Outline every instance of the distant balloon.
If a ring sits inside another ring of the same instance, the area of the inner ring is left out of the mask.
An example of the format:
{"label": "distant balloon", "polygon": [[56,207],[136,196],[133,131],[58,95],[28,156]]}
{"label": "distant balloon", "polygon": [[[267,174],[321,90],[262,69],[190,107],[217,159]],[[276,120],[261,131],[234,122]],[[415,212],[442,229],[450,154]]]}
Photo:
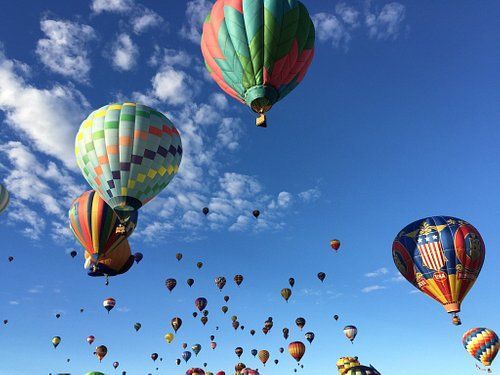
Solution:
{"label": "distant balloon", "polygon": [[235,369],[237,373],[242,371],[242,370],[246,368],[246,365],[242,363],[239,363],[235,365]]}
{"label": "distant balloon", "polygon": [[138,322],[134,324],[134,328],[136,331],[136,332],[140,330],[142,326],[141,323]]}
{"label": "distant balloon", "polygon": [[156,353],[152,353],[151,355],[151,359],[155,362],[158,358],[159,355]]}
{"label": "distant balloon", "polygon": [[239,327],[240,323],[237,321],[233,321],[232,324],[233,327],[236,331]]}
{"label": "distant balloon", "polygon": [[340,246],[340,241],[338,239],[334,239],[330,241],[330,245],[332,249],[336,251],[339,250]]}
{"label": "distant balloon", "polygon": [[356,336],[358,331],[356,327],[352,325],[349,325],[344,328],[344,333],[347,338],[352,342],[353,342]]}
{"label": "distant balloon", "polygon": [[319,272],[317,275],[318,279],[322,282],[325,280],[326,276],[327,275],[323,272]]}
{"label": "distant balloon", "polygon": [[78,253],[74,250],[73,249],[70,253],[70,256],[73,258],[75,258],[77,254]]}
{"label": "distant balloon", "polygon": [[195,319],[198,315],[198,312],[193,312],[192,314]]}
{"label": "distant balloon", "polygon": [[195,353],[196,357],[201,350],[201,346],[200,344],[196,344],[192,346],[192,351]]}
{"label": "distant balloon", "polygon": [[181,328],[182,324],[182,320],[180,318],[176,317],[171,320],[171,325],[174,330],[175,334]]}
{"label": "distant balloon", "polygon": [[348,375],[381,375],[373,366],[369,366],[371,367],[359,365],[350,368],[346,370],[343,374]]}
{"label": "distant balloon", "polygon": [[203,369],[197,368],[191,368],[186,371],[186,375],[206,375],[206,374]]}
{"label": "distant balloon", "polygon": [[282,333],[283,331],[283,335],[285,339],[286,340],[287,340],[289,336],[289,329],[287,328],[283,328]]}
{"label": "distant balloon", "polygon": [[250,330],[251,337],[252,336],[254,336],[256,332],[254,332],[256,331],[252,329],[253,330]]}
{"label": "distant balloon", "polygon": [[188,362],[191,357],[191,352],[187,351],[186,351],[182,353],[182,357],[186,363]]}
{"label": "distant balloon", "polygon": [[280,347],[279,350],[280,353],[283,353],[284,352],[284,348],[282,347]]}
{"label": "distant balloon", "polygon": [[115,307],[116,303],[115,299],[113,298],[106,298],[103,302],[104,309],[105,308],[108,312],[108,313]]}
{"label": "distant balloon", "polygon": [[228,311],[228,307],[226,306],[222,306],[221,309],[224,314],[226,314]]}
{"label": "distant balloon", "polygon": [[225,297],[224,295],[224,301],[227,303],[229,301],[230,297],[226,295]]}
{"label": "distant balloon", "polygon": [[213,341],[210,343],[210,345],[212,350],[215,350],[217,346],[217,343]]}
{"label": "distant balloon", "polygon": [[289,278],[289,285],[293,288],[295,284],[295,279],[293,278]]}
{"label": "distant balloon", "polygon": [[170,278],[165,281],[166,288],[169,290],[170,293],[176,287],[177,283],[178,282],[174,279]]}
{"label": "distant balloon", "polygon": [[119,366],[119,362],[114,362],[113,365],[114,369],[117,369]]}
{"label": "distant balloon", "polygon": [[143,254],[139,252],[138,252],[134,254],[134,259],[137,264],[143,259]]}
{"label": "distant balloon", "polygon": [[98,346],[95,351],[95,354],[101,363],[102,360],[106,355],[108,351],[107,347],[103,345],[99,346]]}
{"label": "distant balloon", "polygon": [[9,262],[11,262],[15,259],[14,258],[13,256],[9,256],[8,259]]}
{"label": "distant balloon", "polygon": [[269,352],[266,350],[260,350],[258,353],[258,357],[261,362],[265,365],[269,358]]}
{"label": "distant balloon", "polygon": [[183,257],[183,255],[181,253],[177,253],[176,256],[176,258],[179,262]]}
{"label": "distant balloon", "polygon": [[58,313],[56,314],[55,315],[56,319],[59,319],[61,316],[62,315]]}
{"label": "distant balloon", "polygon": [[205,216],[208,215],[209,211],[209,208],[208,207],[204,207],[202,210],[202,211]]}
{"label": "distant balloon", "polygon": [[292,357],[298,362],[300,361],[305,353],[306,349],[305,345],[301,342],[297,341],[289,344],[288,349],[289,352]]}
{"label": "distant balloon", "polygon": [[195,300],[195,305],[201,313],[201,311],[203,311],[206,307],[208,303],[207,299],[203,297],[200,297]]}
{"label": "distant balloon", "polygon": [[305,335],[306,340],[310,343],[312,343],[315,337],[315,334],[312,332],[307,332]]}
{"label": "distant balloon", "polygon": [[283,288],[281,291],[281,295],[285,300],[287,303],[290,297],[291,297],[292,293],[291,289],[287,288]]}
{"label": "distant balloon", "polygon": [[90,345],[94,342],[95,338],[93,335],[89,335],[91,336],[88,336],[86,340],[89,345]]}
{"label": "distant balloon", "polygon": [[204,316],[200,319],[201,321],[204,326],[207,324],[208,321],[208,318],[205,316]]}
{"label": "distant balloon", "polygon": [[393,242],[392,251],[393,259],[400,273],[414,286],[421,291],[442,304],[447,312],[454,315],[460,311],[461,303],[475,282],[483,266],[485,255],[485,245],[477,229],[462,219],[448,216],[434,216],[415,221],[400,231]]}
{"label": "distant balloon", "polygon": [[304,318],[300,317],[298,318],[297,318],[295,322],[298,327],[302,330],[306,323],[306,320]]}
{"label": "distant balloon", "polygon": [[222,277],[219,277],[215,278],[215,283],[219,290],[222,290],[226,284],[226,278],[221,276]]}
{"label": "distant balloon", "polygon": [[203,267],[203,263],[201,262],[197,262],[197,268],[200,269]]}
{"label": "distant balloon", "polygon": [[190,278],[190,279],[187,280],[187,283],[189,287],[192,287],[194,284],[195,280]]}
{"label": "distant balloon", "polygon": [[254,210],[252,213],[255,218],[258,218],[260,215],[260,211],[258,210]]}
{"label": "distant balloon", "polygon": [[169,333],[164,336],[165,341],[169,344],[174,340],[174,335],[171,333]]}
{"label": "distant balloon", "polygon": [[175,364],[179,366],[181,364],[181,360],[180,359],[176,359],[175,363],[177,363]]}
{"label": "distant balloon", "polygon": [[244,277],[243,276],[238,274],[234,276],[234,280],[238,287],[239,286],[240,286],[244,279]]}
{"label": "distant balloon", "polygon": [[256,349],[252,349],[251,352],[252,356],[256,357],[255,356],[259,353],[258,352]]}
{"label": "distant balloon", "polygon": [[243,353],[243,348],[239,347],[238,346],[235,350],[235,353],[238,357],[239,359]]}
{"label": "distant balloon", "polygon": [[58,348],[57,347],[60,343],[61,342],[61,338],[58,336],[54,336],[51,341],[54,347],[54,348]]}
{"label": "distant balloon", "polygon": [[338,321],[339,317],[338,315],[334,315],[334,320]]}
{"label": "distant balloon", "polygon": [[464,333],[462,338],[462,342],[465,348],[475,359],[479,361],[485,366],[490,366],[495,358],[500,348],[500,344],[499,339],[495,332],[487,328],[473,328]]}
{"label": "distant balloon", "polygon": [[8,324],[8,320],[6,319],[4,320],[3,321],[4,325]]}
{"label": "distant balloon", "polygon": [[187,347],[187,343],[183,343],[182,346],[183,349],[186,349]]}

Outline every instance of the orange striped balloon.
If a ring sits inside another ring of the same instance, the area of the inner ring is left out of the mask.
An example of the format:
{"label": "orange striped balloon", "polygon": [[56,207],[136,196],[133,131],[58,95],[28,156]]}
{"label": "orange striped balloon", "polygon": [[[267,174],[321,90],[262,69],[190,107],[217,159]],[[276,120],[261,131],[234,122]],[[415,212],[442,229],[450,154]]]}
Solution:
{"label": "orange striped balloon", "polygon": [[297,341],[289,344],[288,349],[289,352],[292,357],[298,362],[301,360],[305,353],[306,349],[305,345],[301,342]]}
{"label": "orange striped balloon", "polygon": [[265,365],[268,360],[270,356],[269,352],[266,350],[260,350],[258,353],[258,357],[265,367]]}

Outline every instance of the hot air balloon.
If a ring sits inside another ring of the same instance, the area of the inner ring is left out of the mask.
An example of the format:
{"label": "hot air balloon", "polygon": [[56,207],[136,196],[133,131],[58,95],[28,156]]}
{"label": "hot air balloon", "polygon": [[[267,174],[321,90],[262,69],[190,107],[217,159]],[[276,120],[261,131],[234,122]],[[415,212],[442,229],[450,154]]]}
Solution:
{"label": "hot air balloon", "polygon": [[192,314],[195,319],[198,315],[198,313],[197,312],[193,312]]}
{"label": "hot air balloon", "polygon": [[235,349],[235,353],[238,357],[239,359],[243,353],[243,348],[239,347],[238,347],[236,348]]}
{"label": "hot air balloon", "polygon": [[182,325],[182,320],[180,318],[176,317],[171,320],[171,325],[174,330],[175,334],[179,330]]}
{"label": "hot air balloon", "polygon": [[219,290],[222,290],[226,284],[226,280],[225,277],[219,277],[215,278],[215,283]]}
{"label": "hot air balloon", "polygon": [[347,369],[361,365],[360,364],[359,360],[358,362],[358,357],[340,357],[336,364],[339,374],[343,374]]}
{"label": "hot air balloon", "polygon": [[249,2],[238,0],[229,3],[223,0],[217,0],[204,23],[201,47],[207,69],[211,76],[224,92],[248,106],[259,115],[257,125],[267,127],[266,114],[272,106],[289,94],[303,79],[313,58],[315,35],[314,25],[304,5],[299,1],[278,0],[270,2],[262,0]]}
{"label": "hot air balloon", "polygon": [[[95,371],[91,371],[93,372],[88,372],[84,375],[105,375],[104,373]],[[123,373],[121,374],[123,375]]]}
{"label": "hot air balloon", "polygon": [[258,371],[256,370],[251,369],[247,368],[246,368],[242,370],[242,374],[245,375],[260,375]]}
{"label": "hot air balloon", "polygon": [[187,347],[187,343],[183,343],[182,346],[183,349],[186,349]]}
{"label": "hot air balloon", "polygon": [[260,215],[260,211],[258,210],[254,210],[252,213],[253,216],[257,219]]}
{"label": "hot air balloon", "polygon": [[209,211],[209,208],[208,207],[204,207],[202,210],[202,211],[205,216],[208,215]]}
{"label": "hot air balloon", "polygon": [[233,320],[232,325],[235,331],[236,330],[239,328],[240,323],[238,321],[234,321]]}
{"label": "hot air balloon", "polygon": [[134,328],[136,331],[136,332],[140,330],[142,326],[140,322],[139,324],[138,322],[134,324]]}
{"label": "hot air balloon", "polygon": [[280,353],[283,353],[284,352],[284,348],[282,347],[280,347],[279,350]]}
{"label": "hot air balloon", "polygon": [[339,250],[340,246],[340,241],[338,239],[334,239],[330,241],[330,245],[332,249],[336,251]]}
{"label": "hot air balloon", "polygon": [[290,297],[291,297],[292,293],[291,289],[287,288],[283,288],[281,291],[281,295],[285,300],[287,303]]}
{"label": "hot air balloon", "polygon": [[212,350],[215,350],[217,346],[217,343],[212,341],[210,344]]}
{"label": "hot air balloon", "polygon": [[217,372],[217,374],[215,375],[226,375],[224,371],[221,371]]}
{"label": "hot air balloon", "polygon": [[57,348],[57,347],[60,343],[61,342],[61,338],[58,336],[54,336],[51,341],[54,347],[54,349]]}
{"label": "hot air balloon", "polygon": [[202,314],[204,315],[202,316],[206,316],[204,317],[208,316],[209,313],[208,310],[203,310]]}
{"label": "hot air balloon", "polygon": [[181,360],[180,359],[176,359],[175,363],[177,363],[175,364],[179,366],[181,364]]}
{"label": "hot air balloon", "polygon": [[319,272],[317,275],[318,279],[322,282],[325,280],[326,276],[327,275],[323,272]]}
{"label": "hot air balloon", "polygon": [[90,345],[95,341],[95,337],[93,335],[89,335],[91,336],[88,336],[86,340],[89,345]]}
{"label": "hot air balloon", "polygon": [[356,336],[358,331],[356,327],[352,325],[349,325],[344,328],[344,333],[347,338],[352,342],[353,342]]}
{"label": "hot air balloon", "polygon": [[77,254],[78,253],[74,250],[73,249],[70,253],[70,256],[73,258],[75,258]]}
{"label": "hot air balloon", "polygon": [[186,371],[186,375],[204,375],[206,374],[203,369],[197,368],[191,368]]}
{"label": "hot air balloon", "polygon": [[9,262],[11,262],[15,259],[14,258],[13,256],[9,256],[8,259]]}
{"label": "hot air balloon", "polygon": [[297,341],[289,344],[288,349],[289,352],[292,357],[298,362],[300,361],[305,353],[306,349],[305,345],[301,342]]}
{"label": "hot air balloon", "polygon": [[251,353],[254,358],[258,353],[259,352],[255,349],[253,349],[252,348]]}
{"label": "hot air balloon", "polygon": [[289,278],[289,285],[293,288],[295,284],[295,279],[293,278]]}
{"label": "hot air balloon", "polygon": [[158,354],[156,353],[152,353],[150,357],[151,357],[151,359],[155,362],[158,358]]}
{"label": "hot air balloon", "polygon": [[500,348],[500,344],[499,339],[495,332],[487,328],[473,328],[464,333],[462,338],[462,342],[465,348],[475,359],[479,361],[485,366],[490,366],[495,358]]}
{"label": "hot air balloon", "polygon": [[205,316],[204,316],[200,319],[201,321],[204,326],[207,324],[208,321],[208,318]]}
{"label": "hot air balloon", "polygon": [[106,355],[108,351],[107,347],[103,345],[99,345],[95,350],[95,354],[101,363],[102,360]]}
{"label": "hot air balloon", "polygon": [[89,268],[87,274],[92,277],[106,277],[106,286],[109,282],[108,277],[116,276],[127,272],[132,266],[134,262],[134,257],[131,253],[129,242],[126,240],[121,242],[119,246],[112,251],[99,258],[99,260],[95,261],[93,260],[91,255],[87,251],[84,253],[85,261],[85,268]]}
{"label": "hot air balloon", "polygon": [[235,365],[235,369],[237,373],[241,372],[242,370],[246,368],[246,365],[242,363],[239,363]]}
{"label": "hot air balloon", "polygon": [[208,303],[207,299],[203,297],[200,297],[195,300],[195,305],[201,313],[201,311],[203,311],[206,307]]}
{"label": "hot air balloon", "polygon": [[244,279],[244,277],[243,276],[238,274],[234,276],[234,280],[238,287],[239,286],[240,286]]}
{"label": "hot air balloon", "polygon": [[187,351],[185,351],[182,353],[182,357],[186,363],[188,362],[191,357],[191,352]]}
{"label": "hot air balloon", "polygon": [[103,302],[104,309],[105,308],[108,312],[109,313],[115,307],[116,303],[115,299],[113,298],[106,298]]}
{"label": "hot air balloon", "polygon": [[306,340],[310,343],[312,343],[315,337],[315,334],[312,332],[307,332],[305,335]]}
{"label": "hot air balloon", "polygon": [[196,344],[192,346],[192,351],[195,353],[196,357],[201,350],[201,346],[200,344]]}
{"label": "hot air balloon", "polygon": [[179,262],[183,257],[183,255],[181,253],[177,253],[176,256],[176,258]]}
{"label": "hot air balloon", "polygon": [[120,225],[119,217],[115,213],[97,193],[91,190],[84,193],[72,202],[69,214],[70,227],[75,237],[83,247],[88,255],[87,268],[95,264],[101,259],[108,256],[124,242],[125,242],[127,237],[131,235],[137,224],[137,211],[130,214],[128,221],[123,234],[117,234],[117,229]]}
{"label": "hot air balloon", "polygon": [[1,213],[6,209],[9,204],[10,196],[8,191],[1,183],[0,185],[0,213]]}
{"label": "hot air balloon", "polygon": [[59,319],[61,316],[62,315],[58,313],[56,314],[55,315],[56,319]]}
{"label": "hot air balloon", "polygon": [[177,283],[178,282],[174,279],[170,278],[166,280],[165,283],[166,286],[170,293],[176,287]]}
{"label": "hot air balloon", "polygon": [[8,320],[6,318],[4,321],[3,319],[3,324],[6,325],[8,324]]}
{"label": "hot air balloon", "polygon": [[169,344],[174,340],[174,335],[171,333],[167,333],[164,337],[165,341]]}
{"label": "hot air balloon", "polygon": [[134,259],[137,264],[143,259],[143,254],[139,252],[138,252],[134,254]]}
{"label": "hot air balloon", "polygon": [[225,315],[228,311],[228,307],[226,306],[222,306],[221,309],[221,310]]}
{"label": "hot air balloon", "polygon": [[119,362],[114,362],[113,365],[114,369],[117,369],[119,366]]}
{"label": "hot air balloon", "polygon": [[201,262],[197,262],[197,265],[196,265],[198,269],[201,269],[203,267],[203,263]]}
{"label": "hot air balloon", "polygon": [[269,358],[269,352],[266,350],[260,350],[258,353],[258,357],[261,362],[265,365]]}
{"label": "hot air balloon", "polygon": [[472,225],[458,218],[447,216],[434,216],[415,221],[403,229],[394,240],[392,251],[394,261],[400,273],[417,288],[443,305],[447,312],[455,315],[460,311],[461,303],[473,285],[481,270],[485,256],[485,246],[480,234]]}
{"label": "hot air balloon", "polygon": [[287,328],[285,328],[281,331],[283,332],[283,336],[285,339],[286,340],[288,339],[289,335],[289,329]]}
{"label": "hot air balloon", "polygon": [[195,279],[191,279],[191,278],[187,280],[187,283],[189,287],[192,287],[193,286],[195,281],[193,280]]}
{"label": "hot air balloon", "polygon": [[254,332],[256,331],[252,329],[253,330],[250,330],[251,337],[252,336],[254,336],[256,332]]}
{"label": "hot air balloon", "polygon": [[338,321],[339,317],[338,315],[334,315],[334,320]]}
{"label": "hot air balloon", "polygon": [[84,177],[90,185],[120,217],[122,224],[126,223],[132,214],[162,191],[170,182],[178,171],[182,155],[181,139],[178,131],[169,119],[161,113],[144,105],[133,103],[107,105],[91,113],[81,125],[75,141],[75,151],[77,162]]}
{"label": "hot air balloon", "polygon": [[358,365],[359,366],[352,367],[346,370],[343,374],[348,375],[380,375],[380,374],[376,369],[371,366],[370,367],[366,366]]}
{"label": "hot air balloon", "polygon": [[295,322],[298,327],[302,330],[306,323],[306,320],[304,318],[300,317],[298,318],[297,318]]}

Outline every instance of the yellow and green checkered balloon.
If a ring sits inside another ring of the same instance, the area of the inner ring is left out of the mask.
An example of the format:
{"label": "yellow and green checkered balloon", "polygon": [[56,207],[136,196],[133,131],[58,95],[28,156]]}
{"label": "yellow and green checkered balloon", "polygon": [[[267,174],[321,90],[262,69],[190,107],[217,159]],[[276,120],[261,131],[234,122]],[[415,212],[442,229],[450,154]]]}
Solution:
{"label": "yellow and green checkered balloon", "polygon": [[178,171],[182,156],[182,147],[180,134],[170,120],[163,114],[145,105],[127,102],[122,104],[110,104],[91,113],[87,119],[83,121],[76,137],[75,146],[76,159],[84,177],[90,185],[115,211],[122,220],[127,220],[131,212],[136,210],[159,194],[170,182]]}

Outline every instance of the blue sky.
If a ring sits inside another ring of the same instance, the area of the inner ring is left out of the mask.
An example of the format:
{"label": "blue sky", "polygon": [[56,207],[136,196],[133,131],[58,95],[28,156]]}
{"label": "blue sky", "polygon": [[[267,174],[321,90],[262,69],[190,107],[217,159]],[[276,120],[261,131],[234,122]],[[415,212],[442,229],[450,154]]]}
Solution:
{"label": "blue sky", "polygon": [[[268,130],[255,128],[253,114],[226,96],[205,75],[198,45],[199,24],[211,2],[202,0],[157,2],[133,0],[60,2],[20,0],[3,4],[5,16],[0,24],[0,179],[13,194],[10,207],[0,218],[1,251],[0,264],[0,319],[10,319],[0,333],[0,374],[19,375],[65,372],[81,374],[94,369],[113,374],[113,360],[128,374],[183,374],[188,366],[174,366],[182,351],[181,342],[204,347],[190,367],[209,363],[208,370],[230,373],[237,361],[233,348],[243,346],[242,363],[264,369],[250,354],[251,349],[268,349],[280,365],[269,364],[261,374],[272,375],[290,373],[295,366],[288,354],[279,355],[282,327],[290,327],[292,339],[304,340],[305,331],[316,332],[315,342],[307,348],[302,374],[332,371],[337,357],[356,354],[364,364],[372,364],[385,375],[437,373],[463,375],[475,372],[474,361],[461,346],[461,334],[470,327],[485,326],[499,331],[497,278],[500,238],[498,230],[500,167],[497,148],[500,141],[498,18],[500,5],[496,2],[368,2],[305,1],[317,25],[316,57],[304,82],[271,112]],[[94,109],[116,100],[137,100],[167,113],[181,131],[185,152],[180,173],[164,193],[141,210],[139,228],[131,239],[134,250],[144,253],[144,261],[106,287],[101,279],[90,279],[83,269],[83,254],[67,229],[66,212],[72,199],[88,189],[75,164],[72,143],[80,122]],[[443,308],[399,278],[391,256],[391,240],[405,225],[421,217],[442,214],[463,218],[479,228],[488,249],[483,271],[463,305],[461,328],[452,326]],[[205,328],[191,317],[196,296],[209,299],[209,322]],[[100,365],[84,339],[91,334],[110,351]],[[185,323],[170,346],[163,340],[172,317],[181,316]],[[231,280],[221,294],[212,280],[221,274],[230,280],[237,272],[246,276],[240,289]],[[285,304],[278,293],[292,275],[297,281],[290,304]],[[275,328],[265,337],[258,332],[253,339],[247,331],[261,328],[268,316],[274,316]],[[341,328],[354,323],[360,330],[354,346],[345,339]],[[100,303],[111,295],[118,301],[109,317]],[[343,246],[337,255],[329,251],[329,239],[340,238]],[[229,316],[236,314],[246,331],[233,332]],[[171,295],[165,290],[164,279],[174,277],[179,284]],[[298,315],[308,320],[303,333],[293,326]],[[227,317],[220,312],[225,293],[231,296]],[[57,334],[63,341],[55,351],[49,341]],[[204,218],[199,209],[209,204],[214,214]],[[148,356],[157,351],[164,361],[155,365]],[[209,349],[209,335],[215,334],[218,350]],[[320,270],[329,275],[323,285],[315,277]],[[256,207],[263,212],[258,222],[250,214]],[[190,276],[197,280],[192,290],[184,282]],[[137,320],[144,326],[137,334],[132,327]],[[74,248],[80,253],[74,260],[67,254]],[[179,264],[174,257],[179,250],[185,257]],[[201,259],[206,264],[200,271],[195,266]]]}

